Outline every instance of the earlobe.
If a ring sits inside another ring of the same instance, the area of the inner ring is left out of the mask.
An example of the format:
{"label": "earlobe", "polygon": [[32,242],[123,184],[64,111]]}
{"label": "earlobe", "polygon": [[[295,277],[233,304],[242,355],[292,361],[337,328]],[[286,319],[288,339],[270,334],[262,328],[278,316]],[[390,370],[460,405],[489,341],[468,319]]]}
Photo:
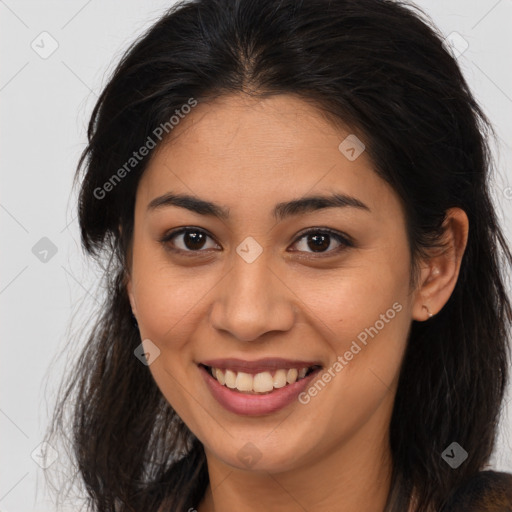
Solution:
{"label": "earlobe", "polygon": [[133,315],[134,315],[135,319],[137,315],[137,311],[136,304],[132,288],[132,281],[131,276],[125,274],[125,286],[126,290],[130,303]]}
{"label": "earlobe", "polygon": [[[137,310],[135,301],[134,296],[132,290],[132,281],[130,273],[126,268],[124,274],[124,279],[125,287],[130,303],[133,315],[136,319],[137,314]],[[119,235],[122,236],[122,225],[118,224]],[[128,254],[127,260],[127,264],[130,265],[130,254]]]}
{"label": "earlobe", "polygon": [[134,299],[132,293],[128,292],[128,295],[132,311],[133,314],[136,319],[137,316],[137,310]]}
{"label": "earlobe", "polygon": [[132,312],[135,318],[137,318],[137,309],[135,303],[135,301],[132,294],[130,292],[129,294],[129,298],[131,306]]}
{"label": "earlobe", "polygon": [[[421,284],[414,303],[413,310],[413,320],[424,321],[433,317],[438,311],[436,308],[437,304],[434,300],[441,284],[437,277],[441,274],[440,268],[431,265],[424,268],[422,272]],[[443,307],[441,306],[439,310]]]}
{"label": "earlobe", "polygon": [[426,262],[422,270],[420,282],[413,308],[413,319],[420,321],[428,320],[437,314],[444,306],[449,299],[455,287],[458,277],[464,252],[467,243],[469,224],[466,213],[459,208],[451,208],[446,213],[443,225],[444,230],[442,238],[443,248],[432,249],[432,255]]}
{"label": "earlobe", "polygon": [[430,312],[430,310],[427,305],[422,305],[422,308],[426,310],[429,318],[433,317],[434,316],[433,313]]}

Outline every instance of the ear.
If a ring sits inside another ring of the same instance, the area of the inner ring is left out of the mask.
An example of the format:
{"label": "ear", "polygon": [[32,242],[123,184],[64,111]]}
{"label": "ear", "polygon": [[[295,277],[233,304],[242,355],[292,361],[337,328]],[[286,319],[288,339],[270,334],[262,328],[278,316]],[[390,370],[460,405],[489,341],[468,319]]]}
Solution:
{"label": "ear", "polygon": [[447,210],[443,224],[443,234],[442,238],[443,248],[436,248],[431,250],[431,256],[424,260],[412,310],[414,320],[422,321],[427,320],[441,310],[449,299],[455,287],[458,278],[463,255],[466,247],[469,227],[469,222],[466,214],[461,208],[452,208]]}
{"label": "ear", "polygon": [[126,274],[125,273],[126,277],[125,280],[126,284],[126,288],[131,307],[133,315],[137,318],[137,311],[136,304],[134,296],[133,291],[132,279],[130,275]]}
{"label": "ear", "polygon": [[[133,287],[131,273],[127,270],[125,270],[124,275],[124,279],[125,285],[131,306],[132,312],[135,317],[137,316],[137,311],[136,304],[133,292]],[[119,223],[118,228],[121,237],[122,235],[122,227]],[[131,260],[131,255],[129,255],[128,260],[129,265]]]}

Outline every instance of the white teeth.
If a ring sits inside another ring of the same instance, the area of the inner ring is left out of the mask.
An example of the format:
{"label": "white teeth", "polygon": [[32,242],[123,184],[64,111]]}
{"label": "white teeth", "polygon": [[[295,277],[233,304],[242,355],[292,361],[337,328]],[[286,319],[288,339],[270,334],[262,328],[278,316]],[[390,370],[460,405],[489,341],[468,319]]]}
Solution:
{"label": "white teeth", "polygon": [[287,381],[289,384],[293,383],[297,380],[298,374],[298,370],[294,368],[290,369],[289,369],[287,373]]}
{"label": "white teeth", "polygon": [[253,379],[252,390],[256,392],[267,392],[272,391],[274,385],[272,375],[268,372],[262,372],[254,375]]}
{"label": "white teeth", "polygon": [[232,389],[236,388],[236,373],[230,370],[226,370],[224,375],[225,377],[225,385],[228,387]]}
{"label": "white teeth", "polygon": [[225,380],[224,373],[219,369],[214,369],[216,379],[218,380],[220,384],[224,385],[225,384]]}
{"label": "white teeth", "polygon": [[236,388],[240,391],[252,391],[253,383],[253,378],[251,374],[249,374],[242,372],[238,372],[236,378]]}
{"label": "white teeth", "polygon": [[261,372],[255,375],[243,372],[235,372],[231,370],[224,370],[217,368],[211,368],[211,374],[220,384],[239,391],[249,393],[267,393],[293,383],[305,377],[309,368],[303,368],[279,369],[275,371],[273,375],[270,371]]}
{"label": "white teeth", "polygon": [[283,369],[278,369],[274,375],[273,381],[273,387],[278,389],[283,387],[287,384],[286,377],[287,372]]}

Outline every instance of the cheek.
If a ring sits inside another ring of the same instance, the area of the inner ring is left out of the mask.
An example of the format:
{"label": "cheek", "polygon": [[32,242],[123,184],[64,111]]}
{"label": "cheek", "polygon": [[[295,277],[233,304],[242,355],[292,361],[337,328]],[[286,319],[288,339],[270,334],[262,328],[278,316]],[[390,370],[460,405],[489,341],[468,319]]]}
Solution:
{"label": "cheek", "polygon": [[358,431],[373,418],[384,432],[391,412],[396,383],[406,343],[409,323],[407,297],[396,283],[382,282],[377,286],[366,288],[355,278],[346,280],[343,286],[326,289],[326,295],[315,304],[312,300],[308,305],[319,336],[324,338],[331,350],[330,362],[327,367],[310,386],[300,398],[304,407],[302,415],[330,420],[314,423],[321,443],[328,452],[332,448],[331,443],[338,442],[340,438],[348,439]]}
{"label": "cheek", "polygon": [[147,240],[136,240],[134,247],[132,271],[132,290],[137,308],[137,318],[142,337],[153,339],[165,350],[176,350],[185,340],[184,332],[193,327],[193,322],[208,298],[208,292],[215,284],[213,277],[207,271],[197,268],[180,269],[176,265],[172,265],[164,251]]}
{"label": "cheek", "polygon": [[166,274],[156,274],[152,273],[151,277],[144,281],[138,286],[136,298],[137,302],[139,328],[145,337],[154,338],[160,344],[167,345],[170,340],[176,340],[176,335],[188,324],[187,313],[191,309],[194,302],[189,290],[185,287],[180,287],[171,281]]}
{"label": "cheek", "polygon": [[325,376],[332,384],[326,385],[334,391],[329,402],[345,402],[344,410],[359,411],[359,415],[365,415],[364,409],[373,409],[389,390],[398,374],[406,343],[410,322],[409,271],[406,246],[403,251],[397,251],[396,258],[384,257],[367,264],[355,265],[331,278],[323,280],[314,287],[302,288],[304,281],[296,280],[298,284],[294,290],[307,307],[302,309],[309,312],[309,321],[314,325],[318,336],[327,342],[331,351],[330,361],[331,377]]}
{"label": "cheek", "polygon": [[[351,268],[332,276],[319,279],[314,283],[308,280],[294,279],[294,292],[307,307],[302,310],[310,313],[310,318],[325,337],[331,341],[331,345],[340,354],[349,348],[352,339],[359,339],[364,342],[365,336],[369,336],[368,329],[376,325],[378,332],[390,332],[392,324],[401,323],[400,317],[404,317],[409,304],[407,265],[401,265],[401,268],[385,265],[362,265],[358,268]],[[401,309],[401,315],[397,310]]]}
{"label": "cheek", "polygon": [[156,384],[167,401],[187,424],[194,424],[194,403],[185,391],[184,383],[189,382],[191,373],[196,371],[192,351],[194,338],[193,334],[197,326],[197,314],[203,314],[201,298],[206,293],[198,288],[200,280],[197,276],[193,278],[186,278],[170,266],[159,251],[150,250],[147,246],[139,250],[135,245],[132,268],[133,292],[137,307],[137,320],[142,341],[148,339],[158,347],[159,353],[148,368]]}

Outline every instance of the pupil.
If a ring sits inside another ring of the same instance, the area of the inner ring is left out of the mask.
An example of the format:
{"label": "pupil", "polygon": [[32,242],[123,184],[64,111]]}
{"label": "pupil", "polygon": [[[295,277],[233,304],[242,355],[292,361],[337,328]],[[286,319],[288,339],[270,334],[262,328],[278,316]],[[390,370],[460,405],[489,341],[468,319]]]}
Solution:
{"label": "pupil", "polygon": [[[189,249],[194,250],[200,249],[204,244],[204,233],[190,231],[186,232],[184,238],[185,244]],[[324,250],[328,248],[330,244],[330,239],[329,235],[323,234],[308,235],[308,245],[310,249],[315,250],[319,249]]]}
{"label": "pupil", "polygon": [[199,232],[194,232],[190,231],[185,233],[184,242],[187,248],[192,250],[196,249],[200,249],[204,244],[204,234]]}
{"label": "pupil", "polygon": [[[308,247],[313,250],[318,249],[327,249],[329,246],[329,235],[322,234],[318,235],[319,234],[315,234],[313,235],[309,235],[308,238]],[[313,241],[312,245],[309,241]]]}

